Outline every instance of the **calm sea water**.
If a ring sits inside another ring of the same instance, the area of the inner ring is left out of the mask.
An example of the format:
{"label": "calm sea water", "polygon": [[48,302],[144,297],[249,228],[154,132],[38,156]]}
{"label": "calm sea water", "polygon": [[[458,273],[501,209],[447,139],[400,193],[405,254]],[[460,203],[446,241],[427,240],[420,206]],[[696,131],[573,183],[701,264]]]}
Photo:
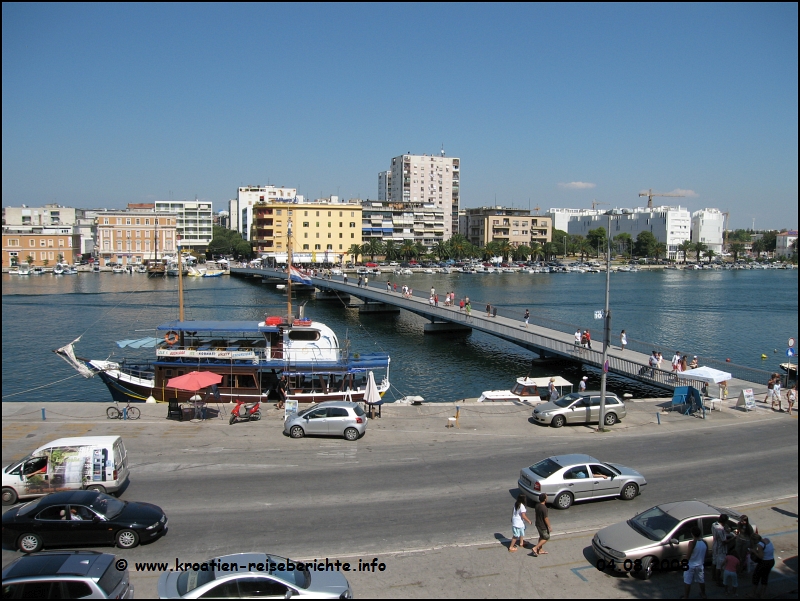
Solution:
{"label": "calm sea water", "polygon": [[[85,380],[51,351],[81,336],[75,352],[81,356],[101,359],[131,357],[129,349],[118,349],[114,341],[155,334],[153,327],[177,316],[177,278],[88,273],[71,276],[2,276],[3,401],[110,401],[110,395],[99,379]],[[775,371],[785,359],[787,338],[796,337],[798,321],[798,270],[713,271],[664,271],[613,274],[611,288],[613,343],[623,327],[630,338],[753,367]],[[545,376],[559,374],[576,383],[584,373],[579,366],[563,365],[531,368],[532,353],[479,332],[460,337],[423,335],[421,318],[403,311],[399,316],[360,316],[357,310],[311,299],[306,308],[306,315],[330,325],[342,340],[348,335],[354,352],[385,351],[392,355],[390,399],[416,393],[433,402],[479,396],[483,390],[508,388],[519,375]],[[410,285],[417,293],[426,293],[433,285],[442,298],[447,291],[470,297],[476,313],[489,303],[497,306],[501,315],[521,318],[527,307],[532,315],[592,329],[596,340],[602,337],[600,321],[593,320],[593,312],[604,307],[605,274],[444,274],[401,276],[386,274],[371,280],[371,285],[385,286],[386,279]],[[285,313],[286,295],[253,279],[223,278],[185,278],[186,319],[262,320],[266,313]],[[657,396],[661,392],[611,378],[611,391]],[[590,385],[599,385],[599,373],[589,371]],[[153,350],[143,349],[137,358],[150,358]]]}

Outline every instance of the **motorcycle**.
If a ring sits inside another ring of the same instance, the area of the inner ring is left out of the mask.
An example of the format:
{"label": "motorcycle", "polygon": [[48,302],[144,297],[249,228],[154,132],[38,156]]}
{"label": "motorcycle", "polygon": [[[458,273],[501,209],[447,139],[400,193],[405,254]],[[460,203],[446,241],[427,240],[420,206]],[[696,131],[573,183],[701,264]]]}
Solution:
{"label": "motorcycle", "polygon": [[246,403],[237,399],[236,405],[232,410],[229,425],[233,425],[237,421],[257,421],[261,419],[260,400],[252,403]]}

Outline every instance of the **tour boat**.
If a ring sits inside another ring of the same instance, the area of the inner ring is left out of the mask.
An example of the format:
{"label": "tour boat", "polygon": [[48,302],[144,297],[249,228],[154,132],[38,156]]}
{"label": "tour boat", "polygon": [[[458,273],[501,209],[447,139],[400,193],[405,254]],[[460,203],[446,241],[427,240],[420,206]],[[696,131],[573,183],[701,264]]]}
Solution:
{"label": "tour boat", "polygon": [[[55,351],[85,377],[99,376],[108,387],[114,400],[122,403],[145,401],[151,397],[160,402],[186,402],[198,392],[206,394],[209,402],[266,401],[283,397],[305,403],[332,400],[362,401],[366,392],[369,372],[373,372],[381,396],[389,389],[389,355],[385,353],[356,353],[349,349],[349,343],[342,347],[334,331],[325,324],[302,317],[294,315],[291,304],[293,282],[297,279],[302,284],[312,281],[291,266],[287,273],[288,311],[284,316],[265,316],[264,321],[199,321],[183,319],[183,298],[179,291],[179,319],[168,321],[155,327],[160,336],[118,341],[118,347],[127,349],[155,348],[155,358],[148,360],[123,359],[115,361],[75,357],[74,345],[77,340]],[[214,390],[184,391],[167,386],[170,379],[195,371],[206,371],[221,375],[221,382]],[[182,290],[182,275],[179,275],[179,290]]]}
{"label": "tour boat", "polygon": [[[547,377],[539,378],[522,377],[517,378],[515,386],[510,390],[500,390],[484,391],[477,402],[522,402],[536,405],[548,400],[547,395],[548,388],[551,378]],[[569,387],[572,392],[572,384],[567,380],[556,375],[554,383],[559,393],[559,396],[563,396],[565,387]]]}

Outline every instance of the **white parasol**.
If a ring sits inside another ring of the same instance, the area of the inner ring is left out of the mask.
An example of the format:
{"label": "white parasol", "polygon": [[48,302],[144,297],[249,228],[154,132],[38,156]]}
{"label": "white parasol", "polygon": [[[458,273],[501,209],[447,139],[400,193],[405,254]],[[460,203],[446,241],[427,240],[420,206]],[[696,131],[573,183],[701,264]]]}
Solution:
{"label": "white parasol", "polygon": [[381,399],[375,379],[372,370],[368,374],[365,394],[364,397],[364,402],[371,405],[372,404],[380,403]]}

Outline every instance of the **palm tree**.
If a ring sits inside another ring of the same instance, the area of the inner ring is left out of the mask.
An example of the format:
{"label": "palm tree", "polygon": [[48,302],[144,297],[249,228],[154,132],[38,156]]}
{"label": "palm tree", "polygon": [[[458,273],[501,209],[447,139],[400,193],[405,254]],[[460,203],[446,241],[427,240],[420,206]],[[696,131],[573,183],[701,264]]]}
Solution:
{"label": "palm tree", "polygon": [[26,255],[26,261],[29,265],[33,265],[34,263],[34,259],[32,255],[28,255],[27,257]]}
{"label": "palm tree", "polygon": [[399,250],[400,255],[407,260],[411,258],[416,255],[416,249],[414,244],[412,240],[405,239],[403,242]]}
{"label": "palm tree", "polygon": [[353,263],[358,263],[358,258],[362,253],[362,247],[354,243],[349,249],[347,254],[351,255]]}
{"label": "palm tree", "polygon": [[730,244],[729,249],[730,253],[732,254],[734,263],[738,262],[739,255],[745,253],[745,247],[743,243],[739,242],[735,242]]}
{"label": "palm tree", "polygon": [[667,245],[662,242],[658,242],[654,247],[654,256],[657,261],[663,256],[667,256]]}
{"label": "palm tree", "polygon": [[510,244],[508,240],[500,240],[498,250],[503,262],[505,262],[510,259],[513,252],[513,248]]}
{"label": "palm tree", "polygon": [[374,258],[376,255],[380,255],[384,253],[384,246],[380,239],[376,238],[371,239],[362,246],[363,254],[367,254],[370,255],[370,260],[374,262]]}
{"label": "palm tree", "polygon": [[552,259],[560,250],[558,245],[552,242],[547,242],[543,247],[543,252],[546,260]]}
{"label": "palm tree", "polygon": [[716,255],[717,253],[712,250],[708,250],[704,253],[707,258],[709,263],[711,263],[713,259]]}
{"label": "palm tree", "polygon": [[543,254],[543,248],[541,244],[537,242],[533,242],[530,247],[530,252],[532,260],[538,260]]}
{"label": "palm tree", "polygon": [[481,250],[481,257],[484,261],[488,261],[492,258],[500,254],[500,243],[497,241],[491,241],[486,244]]}
{"label": "palm tree", "polygon": [[454,234],[448,242],[450,249],[450,253],[452,257],[458,260],[462,259],[466,256],[469,243],[467,239],[462,234]]}
{"label": "palm tree", "polygon": [[445,242],[441,241],[434,244],[432,249],[432,253],[441,260],[449,258],[450,254],[450,250],[449,245]]}
{"label": "palm tree", "polygon": [[688,240],[684,241],[679,244],[678,249],[683,255],[683,260],[684,264],[687,262],[688,254],[693,248],[692,242]]}
{"label": "palm tree", "polygon": [[398,250],[396,244],[393,240],[389,240],[384,243],[385,258],[389,261],[395,260],[398,256]]}
{"label": "palm tree", "polygon": [[693,249],[696,254],[696,262],[700,262],[702,254],[708,249],[707,245],[701,242],[693,243]]}
{"label": "palm tree", "polygon": [[589,240],[584,239],[580,241],[578,249],[580,253],[581,259],[583,260],[594,251],[594,247]]}
{"label": "palm tree", "polygon": [[422,258],[427,252],[427,248],[422,242],[418,241],[417,241],[414,246],[415,246],[415,256],[420,257]]}
{"label": "palm tree", "polygon": [[526,261],[531,259],[532,253],[531,248],[526,245],[521,245],[514,248],[513,256],[514,260],[521,261]]}

